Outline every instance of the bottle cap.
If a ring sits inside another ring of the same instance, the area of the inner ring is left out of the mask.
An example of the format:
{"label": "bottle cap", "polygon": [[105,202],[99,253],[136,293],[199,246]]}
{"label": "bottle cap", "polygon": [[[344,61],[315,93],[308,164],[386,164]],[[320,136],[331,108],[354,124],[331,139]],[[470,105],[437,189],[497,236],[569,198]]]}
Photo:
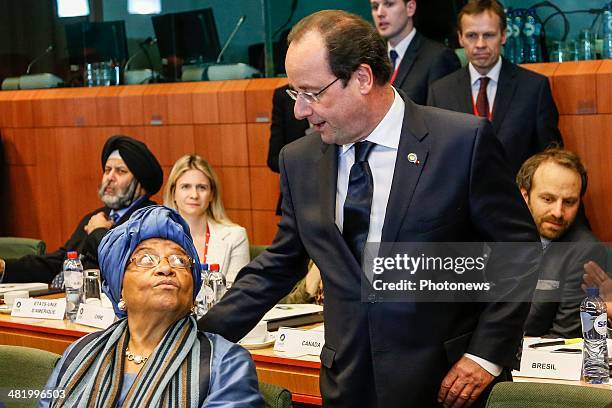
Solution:
{"label": "bottle cap", "polygon": [[586,288],[586,293],[588,297],[598,297],[599,295],[599,288],[597,287],[590,287]]}
{"label": "bottle cap", "polygon": [[70,259],[76,259],[78,257],[78,253],[75,251],[71,251],[67,252],[67,257]]}
{"label": "bottle cap", "polygon": [[209,267],[210,270],[213,271],[219,271],[220,269],[220,268],[219,264],[210,264]]}

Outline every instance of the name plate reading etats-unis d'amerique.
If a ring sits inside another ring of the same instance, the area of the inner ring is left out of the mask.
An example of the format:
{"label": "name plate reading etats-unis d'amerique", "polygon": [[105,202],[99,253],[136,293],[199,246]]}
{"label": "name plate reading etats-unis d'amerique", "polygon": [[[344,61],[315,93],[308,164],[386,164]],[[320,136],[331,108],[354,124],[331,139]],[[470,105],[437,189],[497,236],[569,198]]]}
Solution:
{"label": "name plate reading etats-unis d'amerique", "polygon": [[287,356],[294,357],[306,355],[312,355],[319,356],[324,344],[324,332],[317,330],[303,330],[284,327],[280,327],[277,333],[274,351],[286,352]]}
{"label": "name plate reading etats-unis d'amerique", "polygon": [[105,329],[109,327],[115,321],[115,315],[113,309],[107,308],[92,304],[87,304],[81,303],[81,304],[77,313],[75,322],[79,324]]}
{"label": "name plate reading etats-unis d'amerique", "polygon": [[47,300],[32,298],[19,298],[14,300],[11,316],[18,317],[39,318],[44,319],[63,320],[66,308],[66,299],[61,299]]}

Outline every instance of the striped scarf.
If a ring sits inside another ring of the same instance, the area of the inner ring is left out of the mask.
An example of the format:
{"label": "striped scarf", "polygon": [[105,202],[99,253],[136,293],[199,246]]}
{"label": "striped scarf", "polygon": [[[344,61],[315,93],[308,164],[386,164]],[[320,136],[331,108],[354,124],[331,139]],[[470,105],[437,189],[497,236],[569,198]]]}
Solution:
{"label": "striped scarf", "polygon": [[[124,407],[198,407],[200,396],[200,342],[197,335],[197,325],[193,316],[187,316],[174,323],[139,372],[122,405]],[[66,359],[66,363],[61,369],[57,389],[65,389],[65,398],[53,400],[51,407],[116,407],[120,395],[124,373],[125,359],[125,352],[129,339],[127,317],[116,322],[94,339],[86,343],[83,348],[72,350],[75,354]]]}

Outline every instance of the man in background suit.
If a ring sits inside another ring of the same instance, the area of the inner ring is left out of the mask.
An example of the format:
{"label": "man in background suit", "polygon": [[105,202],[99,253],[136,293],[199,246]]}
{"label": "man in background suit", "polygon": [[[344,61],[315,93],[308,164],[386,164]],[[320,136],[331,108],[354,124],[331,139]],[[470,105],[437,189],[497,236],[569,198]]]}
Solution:
{"label": "man in background suit", "polygon": [[144,143],[126,136],[112,136],[106,142],[102,150],[101,159],[103,173],[101,182],[98,188],[98,194],[104,206],[93,211],[82,218],[72,235],[64,245],[54,252],[41,256],[29,255],[16,259],[0,260],[0,282],[40,282],[51,283],[56,276],[61,280],[53,282],[59,287],[63,286],[63,276],[60,274],[67,251],[76,251],[80,254],[85,269],[98,268],[97,250],[101,240],[108,230],[126,221],[135,210],[153,204],[149,197],[159,191],[163,182],[163,172],[160,164]]}
{"label": "man in background suit", "polygon": [[552,144],[562,145],[562,139],[558,127],[558,113],[547,78],[511,63],[500,56],[502,46],[506,40],[506,17],[502,6],[496,0],[476,0],[468,3],[460,12],[458,18],[459,41],[464,48],[469,62],[468,66],[437,81],[430,87],[427,104],[433,106],[460,112],[471,113],[490,119],[496,135],[504,147],[508,161],[515,174],[525,160]]}
{"label": "man in background suit", "polygon": [[584,265],[591,260],[605,266],[606,256],[605,248],[583,223],[575,222],[579,207],[587,187],[587,172],[576,153],[553,147],[533,156],[523,164],[517,175],[516,180],[522,195],[530,210],[539,233],[544,252],[539,269],[539,278],[530,312],[525,327],[525,334],[529,336],[539,336],[573,338],[582,336],[579,307],[584,296],[581,286]]}
{"label": "man in background suit", "polygon": [[[286,145],[304,136],[309,128],[308,121],[296,119],[293,113],[293,101],[286,92],[288,85],[276,88],[273,95],[272,114],[272,119],[270,129],[269,147],[267,159],[267,165],[274,173],[279,173],[279,155],[282,148]],[[281,206],[282,194],[279,198],[276,211],[277,215],[281,215],[280,204]]]}
{"label": "man in background suit", "polygon": [[438,303],[384,302],[382,294],[373,288],[362,268],[364,242],[421,242],[502,241],[535,242],[535,250],[516,252],[502,260],[499,251],[492,250],[488,263],[505,272],[508,300],[521,292],[531,298],[537,277],[538,243],[534,224],[505,164],[501,146],[493,136],[487,120],[418,105],[390,85],[391,70],[384,43],[372,26],[358,16],[338,10],[325,10],[307,17],[291,29],[286,64],[296,118],[308,120],[316,132],[287,145],[281,152],[280,161],[283,215],[273,244],[240,272],[237,279],[224,298],[201,319],[198,326],[237,342],[304,276],[307,261],[310,257],[321,270],[325,300],[325,342],[321,354],[321,391],[325,407],[435,407],[440,402],[458,407],[484,402],[491,383],[508,378],[509,368],[516,367],[524,320],[529,309],[528,303]]}
{"label": "man in background suit", "polygon": [[455,53],[450,49],[421,35],[414,27],[413,19],[417,6],[416,0],[370,0],[372,17],[378,32],[388,43],[389,57],[392,63],[393,73],[391,82],[398,89],[402,89],[413,102],[422,105],[426,104],[428,87],[435,81],[457,70],[461,67],[459,60]]}

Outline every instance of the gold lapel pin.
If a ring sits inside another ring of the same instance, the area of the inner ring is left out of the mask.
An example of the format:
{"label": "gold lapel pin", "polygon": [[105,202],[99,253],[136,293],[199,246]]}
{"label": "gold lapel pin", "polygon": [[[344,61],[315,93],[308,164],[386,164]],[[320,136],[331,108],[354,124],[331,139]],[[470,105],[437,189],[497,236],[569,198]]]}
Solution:
{"label": "gold lapel pin", "polygon": [[414,153],[409,153],[407,156],[407,160],[412,163],[416,165],[419,165],[420,163],[416,154]]}

